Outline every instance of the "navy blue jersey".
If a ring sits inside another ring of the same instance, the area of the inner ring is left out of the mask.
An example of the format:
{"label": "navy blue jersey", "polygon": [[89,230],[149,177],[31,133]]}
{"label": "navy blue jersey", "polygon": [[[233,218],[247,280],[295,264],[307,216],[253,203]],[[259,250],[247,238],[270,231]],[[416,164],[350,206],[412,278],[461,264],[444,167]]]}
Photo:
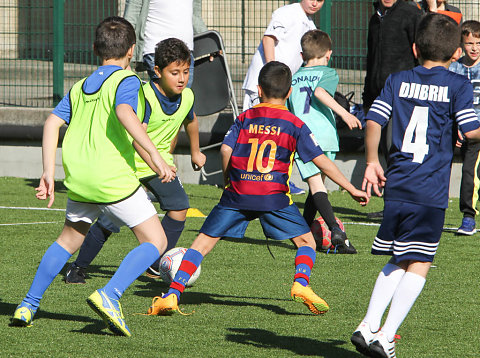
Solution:
{"label": "navy blue jersey", "polygon": [[381,93],[374,102],[367,116],[367,120],[372,120],[384,126],[391,120],[392,132],[392,146],[389,153],[388,167],[385,174],[387,178],[384,194],[385,200],[392,200],[416,203],[445,209],[448,205],[449,180],[456,132],[455,121],[463,133],[479,128],[480,124],[473,108],[473,89],[469,80],[465,77],[449,71],[443,67],[426,68],[421,65],[413,69],[392,74],[387,80]]}

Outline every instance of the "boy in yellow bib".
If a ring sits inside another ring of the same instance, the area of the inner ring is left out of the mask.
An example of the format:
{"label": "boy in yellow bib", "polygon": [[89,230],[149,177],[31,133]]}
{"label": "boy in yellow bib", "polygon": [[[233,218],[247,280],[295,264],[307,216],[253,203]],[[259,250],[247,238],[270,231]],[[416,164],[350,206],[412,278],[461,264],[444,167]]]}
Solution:
{"label": "boy in yellow bib", "polygon": [[[199,149],[198,121],[193,111],[194,95],[192,90],[186,87],[189,78],[190,52],[185,43],[178,39],[170,38],[164,40],[157,44],[155,52],[155,70],[157,74],[157,78],[144,85],[143,89],[145,94],[147,111],[143,125],[149,136],[169,166],[174,166],[171,150],[174,145],[178,132],[183,124],[190,141],[191,161],[195,170],[199,170],[205,163],[205,156]],[[137,175],[141,183],[153,193],[160,204],[161,209],[167,212],[161,222],[167,238],[167,251],[175,246],[184,228],[189,202],[188,197],[178,177],[167,183],[163,183],[147,164],[148,157],[141,148],[137,148],[137,153],[135,159]],[[101,215],[97,221],[90,229],[76,259],[66,271],[65,283],[85,284],[85,270],[96,256],[112,232],[119,232],[119,227],[111,222],[107,215]],[[147,270],[146,274],[153,278],[159,278],[159,257]]]}
{"label": "boy in yellow bib", "polygon": [[125,290],[166,249],[166,238],[155,209],[142,188],[135,173],[135,151],[132,145],[132,138],[142,150],[154,172],[166,182],[173,180],[176,174],[162,158],[141,125],[139,118],[144,118],[145,102],[140,80],[134,73],[126,69],[129,65],[135,45],[135,33],[131,24],[121,17],[109,17],[101,22],[96,29],[94,47],[95,54],[102,58],[102,65],[88,77],[76,83],[46,120],[43,135],[43,172],[36,196],[42,200],[49,198],[48,208],[54,202],[54,179],[55,157],[60,126],[68,124],[62,150],[65,179],[68,195],[65,224],[60,235],[43,256],[31,286],[26,296],[17,308],[11,321],[12,326],[31,326],[43,294],[71,256],[81,245],[93,221],[101,214],[106,214],[116,225],[128,225],[141,244],[128,253],[107,285],[88,296],[87,303],[104,321],[113,334],[131,336],[130,331],[125,322],[119,300]]}

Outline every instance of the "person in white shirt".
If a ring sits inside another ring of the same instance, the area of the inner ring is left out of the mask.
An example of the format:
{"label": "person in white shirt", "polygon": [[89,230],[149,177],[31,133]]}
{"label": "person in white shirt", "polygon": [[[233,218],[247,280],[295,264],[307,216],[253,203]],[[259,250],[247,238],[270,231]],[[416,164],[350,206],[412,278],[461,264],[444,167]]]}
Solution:
{"label": "person in white shirt", "polygon": [[316,28],[311,16],[320,10],[324,4],[324,0],[302,0],[298,3],[290,4],[279,8],[273,12],[272,18],[256,51],[247,72],[242,88],[245,92],[245,98],[243,106],[243,111],[259,103],[259,99],[257,91],[258,77],[260,70],[264,64],[274,60],[285,63],[290,69],[293,74],[301,67],[302,63],[300,38],[308,31]]}

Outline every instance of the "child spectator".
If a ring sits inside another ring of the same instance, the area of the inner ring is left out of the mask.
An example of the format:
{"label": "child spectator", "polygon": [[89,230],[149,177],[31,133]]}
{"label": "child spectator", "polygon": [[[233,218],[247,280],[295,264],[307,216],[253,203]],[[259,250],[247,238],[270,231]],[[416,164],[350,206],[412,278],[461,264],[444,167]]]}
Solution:
{"label": "child spectator", "polygon": [[[189,138],[192,164],[195,170],[200,170],[205,162],[205,156],[199,149],[198,121],[193,111],[194,95],[192,90],[186,87],[189,75],[188,69],[190,65],[190,52],[188,48],[181,40],[172,38],[161,41],[156,47],[155,58],[155,71],[158,78],[151,81],[143,86],[145,97],[151,111],[149,118],[145,118],[143,125],[149,136],[169,166],[174,166],[173,157],[170,150],[183,123]],[[162,210],[166,211],[162,224],[168,243],[165,251],[175,247],[184,228],[187,212],[189,205],[188,197],[178,177],[167,183],[163,183],[137,153],[136,160],[137,176],[142,184],[151,191],[158,201]],[[77,258],[67,270],[65,277],[65,283],[85,283],[85,270],[97,255],[112,232],[119,232],[119,227],[113,224],[106,215],[102,215],[90,229],[81,248]],[[154,278],[159,278],[159,257],[147,270],[147,276]]]}
{"label": "child spectator", "polygon": [[[332,43],[328,34],[320,30],[310,30],[301,37],[302,58],[306,64],[293,75],[292,82],[292,93],[288,100],[288,108],[308,126],[325,155],[333,162],[339,149],[339,141],[334,116],[332,110],[336,112],[344,121],[350,129],[361,127],[361,122],[335,101],[334,96],[339,79],[335,70],[327,66],[332,53]],[[331,240],[338,253],[353,254],[357,252],[337,223],[324,183],[325,177],[313,162],[303,162],[296,152],[295,161],[303,180],[308,183],[309,191],[305,204],[303,216],[309,226],[313,223],[317,210],[325,221],[331,232]]]}
{"label": "child spectator", "polygon": [[330,178],[349,192],[356,201],[366,204],[366,193],[358,190],[344,177],[332,161],[325,156],[313,137],[307,126],[284,106],[290,92],[292,76],[288,66],[275,60],[265,65],[260,72],[258,90],[262,103],[258,104],[240,115],[227,133],[221,148],[222,159],[225,181],[225,189],[219,203],[208,215],[197,237],[185,254],[175,277],[167,294],[162,297],[155,297],[148,311],[151,315],[172,313],[178,310],[178,302],[188,280],[208,253],[212,250],[221,237],[242,238],[249,222],[258,217],[266,236],[276,240],[291,239],[298,249],[295,261],[296,272],[290,296],[296,301],[304,303],[313,314],[325,313],[329,308],[328,304],[314,293],[309,284],[310,275],[315,259],[316,245],[309,227],[288,194],[288,187],[287,183],[293,159],[293,152],[297,151],[304,162],[313,161]]}
{"label": "child spectator", "polygon": [[14,326],[31,326],[43,294],[71,256],[80,247],[91,224],[102,212],[118,225],[126,225],[132,229],[140,244],[125,257],[118,269],[106,286],[93,292],[87,299],[87,303],[104,321],[113,334],[131,336],[125,321],[119,300],[126,288],[166,249],[166,238],[154,207],[148,199],[135,174],[134,153],[131,138],[147,153],[146,157],[152,168],[166,182],[172,180],[175,174],[160,155],[143,128],[137,115],[143,118],[145,104],[140,79],[132,72],[125,69],[129,66],[135,44],[135,33],[131,24],[121,17],[108,17],[96,27],[94,51],[102,60],[102,65],[91,75],[75,84],[46,120],[44,127],[43,144],[43,172],[36,196],[42,200],[49,198],[48,208],[54,203],[54,179],[55,155],[60,127],[65,124],[69,125],[63,141],[62,151],[68,197],[65,224],[60,235],[43,256],[31,286],[26,296],[16,309],[10,324]]}
{"label": "child spectator", "polygon": [[[432,13],[424,16],[419,24],[413,49],[421,64],[413,69],[392,74],[387,80],[385,86],[367,114],[366,142],[366,154],[367,164],[363,184],[370,196],[372,188],[377,195],[381,195],[379,188],[385,186],[385,202],[384,217],[372,247],[372,254],[393,256],[380,272],[374,287],[366,315],[350,339],[358,351],[368,356],[395,358],[394,336],[424,287],[426,276],[436,253],[444,224],[445,210],[448,205],[448,192],[453,154],[453,141],[456,136],[455,122],[467,138],[480,138],[480,125],[472,105],[473,97],[472,85],[466,77],[448,71],[448,65],[461,56],[459,27],[452,19],[444,15]],[[378,147],[382,128],[391,120],[392,134],[392,145],[389,155],[388,167],[385,176],[378,157]],[[382,317],[390,303],[390,309],[382,327]]]}
{"label": "child spectator", "polygon": [[[464,235],[472,235],[476,233],[475,217],[478,213],[476,207],[479,198],[480,180],[480,169],[479,165],[480,155],[480,142],[465,140],[461,146],[461,152],[463,161],[460,194],[460,210],[463,214],[462,225],[458,228],[457,233]],[[462,34],[462,45],[465,55],[456,62],[451,63],[449,69],[454,72],[463,75],[469,78],[473,86],[473,100],[474,108],[478,118],[480,118],[480,22],[472,20],[463,23],[461,28]]]}

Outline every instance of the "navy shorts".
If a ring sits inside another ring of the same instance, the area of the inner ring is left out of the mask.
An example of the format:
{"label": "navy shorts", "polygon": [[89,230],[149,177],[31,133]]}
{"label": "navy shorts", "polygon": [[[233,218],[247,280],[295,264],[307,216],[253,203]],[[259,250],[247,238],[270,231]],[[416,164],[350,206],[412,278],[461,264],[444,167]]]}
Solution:
{"label": "navy shorts", "polygon": [[162,183],[161,179],[157,176],[153,176],[144,178],[140,179],[140,181],[146,188],[152,192],[157,199],[163,211],[177,211],[187,209],[190,207],[188,197],[178,177],[176,177],[173,181],[166,183]]}
{"label": "navy shorts", "polygon": [[212,237],[222,237],[243,238],[246,229],[250,221],[259,218],[264,233],[266,237],[276,240],[284,240],[294,238],[311,231],[295,204],[290,205],[280,210],[268,211],[261,211],[245,210],[228,207],[219,204],[212,209],[200,230],[200,232]]}
{"label": "navy shorts", "polygon": [[445,216],[445,209],[430,207],[418,204],[396,201],[385,201],[384,214],[382,222],[376,237],[372,246],[372,253],[379,255],[393,255],[395,263],[407,260],[412,260],[424,262],[432,262],[438,246],[442,232]]}

